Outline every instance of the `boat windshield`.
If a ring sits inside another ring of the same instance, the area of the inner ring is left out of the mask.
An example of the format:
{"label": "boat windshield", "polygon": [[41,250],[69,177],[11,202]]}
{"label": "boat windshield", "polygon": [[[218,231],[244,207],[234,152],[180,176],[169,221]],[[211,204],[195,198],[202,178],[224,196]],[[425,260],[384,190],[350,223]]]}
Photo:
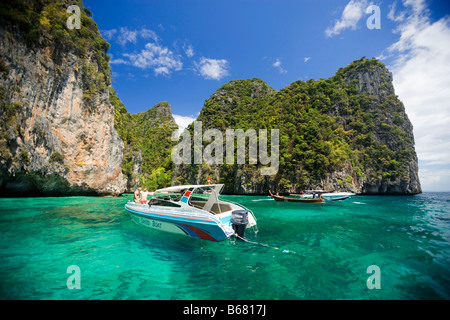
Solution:
{"label": "boat windshield", "polygon": [[190,196],[188,204],[200,208],[204,208],[204,207],[212,195],[214,202],[217,202],[215,193],[214,188],[208,187],[209,186],[204,186],[202,187],[198,187],[193,190]]}
{"label": "boat windshield", "polygon": [[219,200],[219,194],[222,188],[218,189],[218,188],[214,186],[208,187],[203,186],[194,189],[191,195],[188,203],[192,206],[209,212],[215,214],[220,214],[233,209],[230,204]]}
{"label": "boat windshield", "polygon": [[184,205],[182,204],[185,203],[190,206],[215,214],[219,214],[231,210],[231,206],[229,204],[219,200],[219,195],[223,189],[224,185],[222,184],[215,184],[213,185],[189,185],[177,186],[156,190],[152,199],[149,205],[169,206],[173,206],[168,203]]}

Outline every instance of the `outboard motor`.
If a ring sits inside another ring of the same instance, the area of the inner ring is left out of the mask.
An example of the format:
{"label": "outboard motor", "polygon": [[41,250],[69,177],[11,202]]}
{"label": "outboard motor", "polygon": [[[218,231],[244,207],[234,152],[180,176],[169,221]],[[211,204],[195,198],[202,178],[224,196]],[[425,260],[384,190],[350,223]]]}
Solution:
{"label": "outboard motor", "polygon": [[245,232],[248,222],[248,211],[244,210],[233,210],[231,214],[231,221],[232,227],[235,233],[241,238],[245,239]]}

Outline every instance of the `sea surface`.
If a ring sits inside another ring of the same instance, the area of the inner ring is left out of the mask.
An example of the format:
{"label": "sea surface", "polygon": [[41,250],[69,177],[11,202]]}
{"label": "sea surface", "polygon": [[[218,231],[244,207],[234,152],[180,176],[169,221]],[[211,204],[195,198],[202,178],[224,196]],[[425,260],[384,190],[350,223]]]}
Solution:
{"label": "sea surface", "polygon": [[[247,231],[246,235],[251,242],[236,241],[212,242],[148,229],[134,223],[124,207],[131,195],[119,197],[79,197],[0,199],[0,299],[166,299],[195,300],[199,299],[236,300],[240,299],[275,300],[308,299],[450,299],[450,193],[424,193],[416,196],[355,196],[342,202],[327,202],[323,204],[301,204],[276,202],[265,196],[222,196],[222,198],[239,202],[253,210],[258,220],[259,234]],[[71,266],[79,267],[79,288],[68,289],[77,282],[72,278],[78,273]]]}

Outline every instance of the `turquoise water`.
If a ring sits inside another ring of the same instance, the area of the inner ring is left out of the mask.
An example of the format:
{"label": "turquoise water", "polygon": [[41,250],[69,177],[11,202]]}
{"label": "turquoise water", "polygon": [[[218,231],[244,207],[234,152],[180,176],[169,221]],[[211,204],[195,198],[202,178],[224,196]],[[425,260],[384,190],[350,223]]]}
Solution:
{"label": "turquoise water", "polygon": [[[147,229],[134,223],[122,206],[132,197],[87,197],[0,199],[0,297],[4,299],[262,299],[450,299],[450,193],[426,193],[409,197],[371,196],[356,196],[341,202],[320,204],[279,203],[262,196],[222,196],[251,208],[257,216],[260,232],[256,238],[251,231],[246,233],[253,243],[227,241],[216,243]],[[67,289],[67,268],[73,264],[80,268],[80,289]],[[366,271],[371,264],[379,267],[381,289],[368,289],[367,280],[372,274]]]}

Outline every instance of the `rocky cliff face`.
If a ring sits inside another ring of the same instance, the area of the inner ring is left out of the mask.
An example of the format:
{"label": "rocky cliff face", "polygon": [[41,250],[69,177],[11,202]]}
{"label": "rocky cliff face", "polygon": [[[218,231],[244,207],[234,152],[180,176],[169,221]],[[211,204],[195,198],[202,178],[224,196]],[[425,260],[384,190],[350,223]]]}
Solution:
{"label": "rocky cliff face", "polygon": [[70,30],[62,29],[62,34],[55,32],[55,24],[47,28],[46,24],[50,15],[64,27],[66,17],[64,5],[47,5],[39,1],[33,1],[21,9],[23,16],[27,14],[41,22],[36,25],[25,27],[13,20],[22,18],[9,15],[10,22],[3,20],[0,26],[0,62],[1,66],[0,93],[1,106],[0,113],[1,124],[0,141],[0,189],[3,194],[31,195],[120,194],[125,190],[126,183],[121,170],[124,145],[114,127],[114,108],[110,101],[110,78],[101,59],[107,59],[105,48],[80,47],[85,41],[80,32],[92,33],[90,41],[101,39],[96,26],[84,11],[82,22],[85,30]]}
{"label": "rocky cliff face", "polygon": [[[349,115],[344,104],[338,104],[336,116],[340,118],[345,128],[350,128],[359,134],[367,135],[358,137],[353,142],[353,148],[365,151],[366,158],[364,162],[365,166],[363,175],[356,180],[356,190],[361,193],[370,194],[416,194],[422,192],[418,174],[418,161],[414,147],[413,127],[405,111],[404,105],[395,94],[392,73],[381,63],[374,59],[370,60],[363,58],[352,63],[348,66],[338,71],[334,78],[342,78],[350,89],[352,85],[356,85],[358,90],[357,94],[364,100],[356,110],[353,115]],[[354,126],[355,116],[361,119],[366,127],[360,128]],[[372,149],[379,150],[374,152]]]}
{"label": "rocky cliff face", "polygon": [[[235,80],[222,86],[206,101],[198,118],[203,124],[203,132],[212,127],[225,133],[226,129],[279,129],[279,170],[274,175],[261,175],[261,164],[252,164],[248,152],[245,164],[185,165],[175,167],[171,159],[171,151],[175,144],[170,138],[177,127],[167,102],[162,102],[145,112],[131,115],[111,88],[111,71],[106,53],[109,45],[100,35],[96,25],[80,1],[15,0],[1,2],[0,8],[0,195],[83,195],[116,194],[133,190],[137,185],[154,189],[172,184],[205,183],[210,176],[214,182],[225,183],[227,194],[267,194],[267,190],[294,193],[307,189],[351,191],[364,194],[415,194],[421,192],[412,128],[402,103],[395,95],[391,73],[376,59],[360,59],[341,69],[332,78],[295,82],[278,92],[259,79]],[[67,28],[67,7],[74,4],[81,8],[81,28],[72,30]]]}
{"label": "rocky cliff face", "polygon": [[280,129],[280,167],[277,173],[271,176],[261,176],[258,165],[251,165],[246,157],[246,164],[216,165],[178,166],[175,178],[184,183],[205,183],[208,177],[227,186],[226,192],[234,194],[267,194],[267,190],[289,193],[298,193],[306,189],[323,189],[331,191],[351,191],[362,194],[415,194],[421,192],[412,126],[405,112],[404,106],[395,95],[391,74],[384,65],[375,59],[362,58],[341,69],[330,79],[298,81],[277,92],[259,79],[233,81],[223,86],[207,100],[197,120],[203,122],[203,131],[213,127],[223,132],[227,129]]}
{"label": "rocky cliff face", "polygon": [[170,179],[172,167],[172,163],[170,155],[174,143],[171,139],[172,133],[179,128],[172,115],[171,106],[166,102],[161,102],[144,112],[133,114],[128,113],[124,105],[117,99],[113,99],[116,110],[116,128],[125,143],[124,156],[122,167],[123,172],[127,180],[126,192],[132,192],[139,186],[154,190],[160,187],[164,187],[170,185],[171,181]]}

